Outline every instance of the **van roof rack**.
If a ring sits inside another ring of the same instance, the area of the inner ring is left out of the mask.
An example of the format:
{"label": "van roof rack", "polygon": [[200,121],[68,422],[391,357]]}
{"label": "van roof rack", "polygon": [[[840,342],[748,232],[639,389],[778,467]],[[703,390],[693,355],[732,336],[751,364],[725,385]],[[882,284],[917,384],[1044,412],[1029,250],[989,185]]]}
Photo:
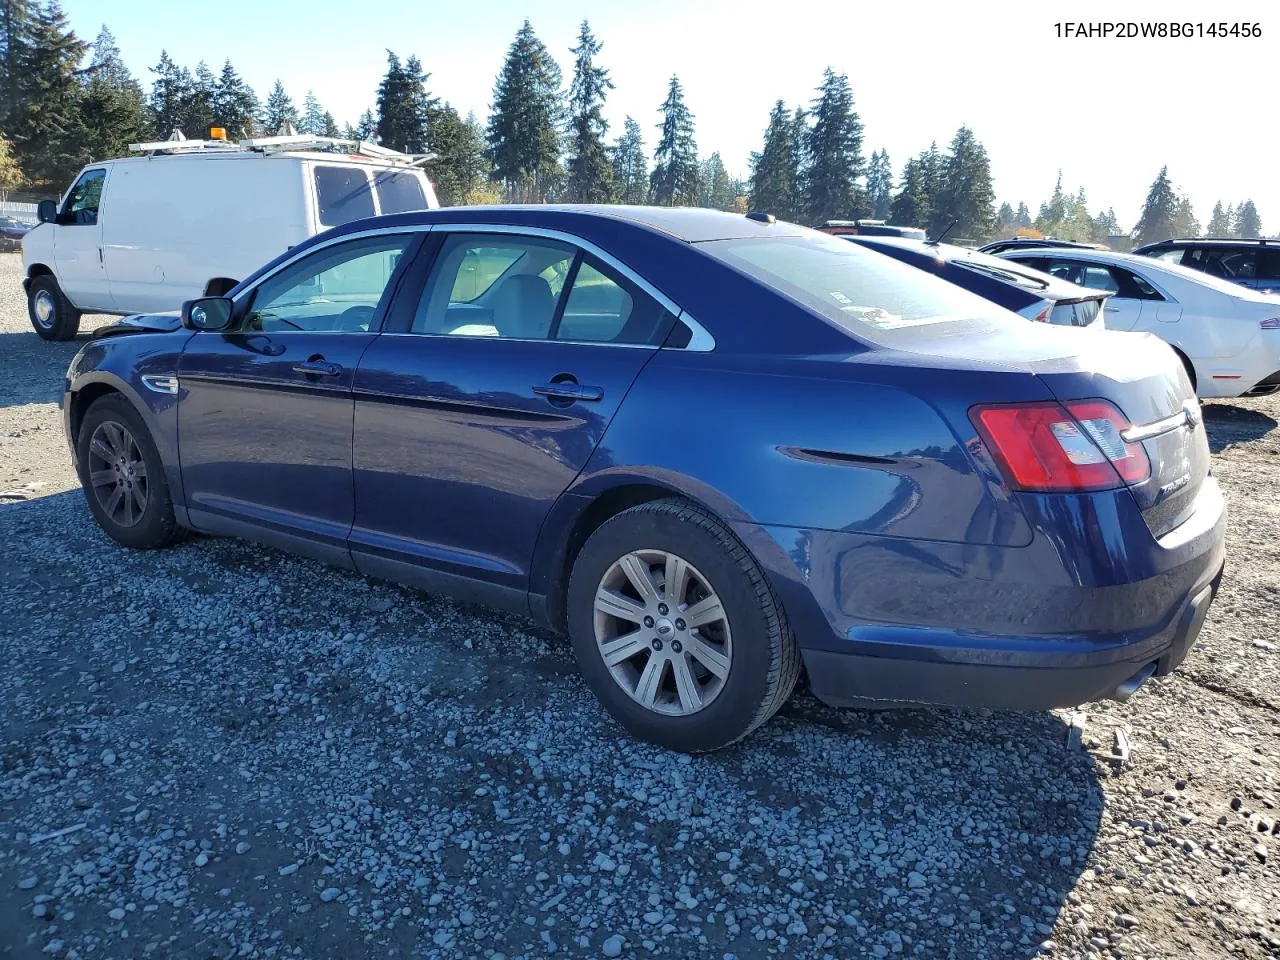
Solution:
{"label": "van roof rack", "polygon": [[167,140],[129,144],[129,150],[134,153],[161,154],[217,153],[254,151],[266,154],[300,151],[339,152],[416,166],[434,158],[435,154],[408,154],[365,141],[304,134],[290,134],[242,139],[237,142],[219,139],[213,140],[188,140],[179,130],[175,130]]}

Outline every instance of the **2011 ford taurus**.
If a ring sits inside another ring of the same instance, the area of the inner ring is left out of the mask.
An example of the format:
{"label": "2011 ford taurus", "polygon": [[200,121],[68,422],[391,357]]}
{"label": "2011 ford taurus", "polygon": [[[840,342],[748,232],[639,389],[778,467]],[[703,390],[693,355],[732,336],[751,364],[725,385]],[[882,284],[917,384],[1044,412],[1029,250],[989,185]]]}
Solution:
{"label": "2011 ford taurus", "polygon": [[939,279],[844,240],[754,214],[611,207],[456,208],[354,222],[301,244],[220,297],[189,301],[180,317],[133,317],[85,346],[70,364],[63,403],[65,425],[91,512],[111,538],[131,547],[164,547],[190,530],[243,536],[363,572],[518,611],[568,632],[582,673],[599,700],[632,733],[677,750],[714,750],[744,736],[782,706],[805,668],[814,694],[833,705],[943,704],[1038,709],[1127,694],[1182,661],[1208,610],[1223,569],[1224,509],[1191,385],[1172,351],[1152,338],[1080,333],[1027,322]]}

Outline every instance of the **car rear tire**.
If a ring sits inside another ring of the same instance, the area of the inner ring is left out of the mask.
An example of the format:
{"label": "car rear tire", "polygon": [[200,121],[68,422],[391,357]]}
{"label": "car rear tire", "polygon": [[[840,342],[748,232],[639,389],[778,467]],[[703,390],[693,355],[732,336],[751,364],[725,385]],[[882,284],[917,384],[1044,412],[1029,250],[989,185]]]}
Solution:
{"label": "car rear tire", "polygon": [[568,629],[581,672],[602,704],[631,734],[672,750],[691,752],[713,751],[743,738],[778,711],[793,690],[800,672],[799,650],[780,603],[755,560],[731,532],[713,516],[686,501],[670,499],[640,504],[612,517],[593,532],[574,561],[567,597]]}
{"label": "car rear tire", "polygon": [[78,333],[81,315],[61,291],[55,279],[49,275],[40,275],[31,279],[28,288],[28,298],[29,318],[36,333],[43,339],[51,341],[65,341],[73,339]]}
{"label": "car rear tire", "polygon": [[144,421],[128,400],[118,394],[110,394],[97,399],[84,415],[76,439],[78,473],[90,509],[101,528],[115,541],[127,547],[142,549],[166,547],[184,538],[184,532],[176,521],[162,461]]}

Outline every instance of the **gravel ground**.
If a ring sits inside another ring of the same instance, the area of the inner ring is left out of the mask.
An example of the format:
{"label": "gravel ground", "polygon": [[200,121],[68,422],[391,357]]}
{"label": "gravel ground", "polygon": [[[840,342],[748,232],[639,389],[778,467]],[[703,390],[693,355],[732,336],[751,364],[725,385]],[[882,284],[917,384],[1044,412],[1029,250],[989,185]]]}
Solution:
{"label": "gravel ground", "polygon": [[735,749],[688,759],[625,738],[577,678],[567,645],[520,620],[490,614],[232,540],[198,539],[166,552],[136,553],[117,548],[95,528],[69,466],[54,398],[75,345],[39,342],[27,325],[17,256],[0,256],[0,532],[0,704],[0,957],[710,957],[1280,957],[1280,762],[1280,498],[1280,398],[1207,405],[1206,419],[1231,512],[1229,577],[1198,645],[1175,677],[1151,683],[1129,703],[1042,714],[831,711],[802,693],[774,720]]}

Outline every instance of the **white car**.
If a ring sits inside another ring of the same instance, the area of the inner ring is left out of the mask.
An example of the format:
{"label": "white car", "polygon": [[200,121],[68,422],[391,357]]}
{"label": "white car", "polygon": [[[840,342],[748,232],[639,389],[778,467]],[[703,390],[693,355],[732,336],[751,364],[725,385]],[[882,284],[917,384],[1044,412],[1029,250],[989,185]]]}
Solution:
{"label": "white car", "polygon": [[127,314],[178,311],[186,300],[205,295],[222,295],[252,272],[314,234],[359,218],[438,207],[431,184],[413,157],[367,143],[297,135],[228,142],[175,140],[132,145],[138,156],[92,163],[81,172],[60,202],[44,201],[39,208],[40,223],[23,240],[24,283],[32,326],[44,340],[68,340],[77,334],[81,313]]}
{"label": "white car", "polygon": [[1081,286],[1112,292],[1106,307],[1107,329],[1149,332],[1170,344],[1181,357],[1198,395],[1203,398],[1269,394],[1280,389],[1280,297],[1234,284],[1198,271],[1148,257],[1097,250],[1070,248],[1007,250],[998,256],[1028,265]]}

